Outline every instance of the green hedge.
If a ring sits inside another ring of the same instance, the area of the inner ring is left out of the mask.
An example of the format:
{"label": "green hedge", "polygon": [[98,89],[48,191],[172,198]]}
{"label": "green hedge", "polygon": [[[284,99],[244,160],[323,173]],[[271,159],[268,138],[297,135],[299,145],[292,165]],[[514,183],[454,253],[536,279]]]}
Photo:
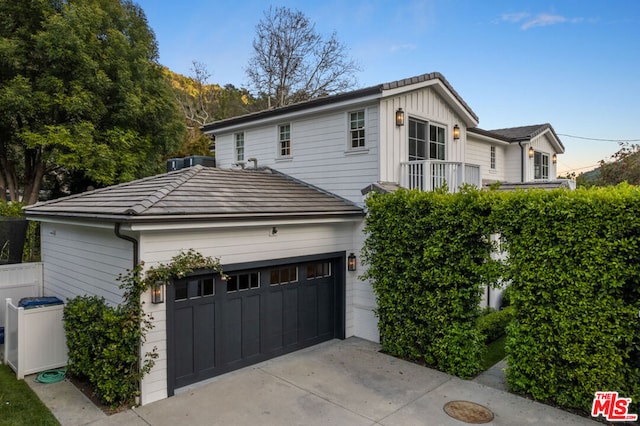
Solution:
{"label": "green hedge", "polygon": [[478,318],[477,327],[480,333],[484,338],[487,344],[492,342],[506,334],[506,329],[508,325],[514,317],[514,310],[513,306],[509,306],[501,310],[493,310],[486,312]]}
{"label": "green hedge", "polygon": [[623,396],[633,398],[636,413],[640,407],[640,266],[640,189],[626,185],[616,187],[571,191],[536,191],[504,193],[496,196],[494,214],[500,224],[509,254],[509,266],[505,278],[511,280],[510,302],[515,306],[516,318],[509,327],[506,348],[508,365],[507,380],[512,390],[528,394],[539,400],[551,401],[562,406],[590,410],[595,391],[617,391]]}
{"label": "green hedge", "polygon": [[481,284],[491,283],[496,264],[489,258],[491,243],[486,237],[489,224],[490,205],[485,202],[483,193],[471,189],[455,195],[439,193],[400,190],[393,194],[373,194],[367,199],[366,239],[363,254],[368,270],[363,278],[371,278],[378,304],[377,311],[382,348],[390,354],[424,362],[441,370],[463,377],[471,377],[480,370],[484,348],[484,340],[475,325],[480,312]]}
{"label": "green hedge", "polygon": [[[480,286],[497,281],[498,273],[504,282],[510,281],[509,298],[515,317],[507,329],[507,381],[512,390],[565,407],[590,410],[595,391],[615,391],[633,400],[632,413],[640,411],[640,189],[626,185],[606,188],[544,191],[466,191],[456,194],[426,193],[401,190],[391,194],[373,194],[367,201],[366,239],[363,256],[369,268],[363,278],[370,279],[377,298],[380,336],[383,350],[397,356],[423,361],[441,370],[467,378],[477,372],[484,342],[478,326]],[[501,233],[503,248],[510,254],[504,264],[490,260],[491,243],[488,235]]]}

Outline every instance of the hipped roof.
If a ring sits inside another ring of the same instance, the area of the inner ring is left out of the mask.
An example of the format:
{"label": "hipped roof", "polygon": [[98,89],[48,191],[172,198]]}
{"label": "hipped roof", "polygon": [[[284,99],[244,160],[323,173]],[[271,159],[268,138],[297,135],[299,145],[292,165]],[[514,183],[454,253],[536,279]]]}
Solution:
{"label": "hipped roof", "polygon": [[239,170],[213,168],[196,166],[147,178],[28,206],[24,209],[28,218],[36,220],[43,217],[90,218],[123,222],[136,222],[188,220],[218,220],[293,217],[321,217],[341,215],[363,215],[363,209],[347,200],[326,192],[268,168]]}

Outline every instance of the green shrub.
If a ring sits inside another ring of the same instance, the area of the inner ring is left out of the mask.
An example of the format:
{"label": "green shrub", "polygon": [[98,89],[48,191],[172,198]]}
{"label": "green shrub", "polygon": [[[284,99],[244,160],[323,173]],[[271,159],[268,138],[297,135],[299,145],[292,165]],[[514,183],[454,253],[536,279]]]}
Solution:
{"label": "green shrub", "polygon": [[380,337],[383,350],[393,355],[421,361],[441,370],[464,378],[471,377],[479,371],[485,345],[475,323],[479,315],[480,285],[493,283],[498,264],[490,258],[491,242],[486,236],[490,234],[489,209],[481,191],[469,190],[454,194],[400,190],[392,194],[373,194],[367,199],[366,240],[362,255],[369,268],[363,277],[371,280],[377,299]]}
{"label": "green shrub", "polygon": [[514,317],[514,310],[512,306],[498,311],[492,310],[485,313],[478,318],[477,325],[478,331],[484,338],[485,343],[490,343],[504,335],[505,335],[507,326]]}
{"label": "green shrub", "polygon": [[508,365],[507,379],[510,389],[569,408],[590,409],[595,391],[617,391],[622,396],[633,399],[635,413],[640,409],[640,322],[638,315],[640,308],[640,226],[640,189],[626,185],[615,187],[569,191],[533,191],[502,194],[493,211],[501,225],[509,257],[506,279],[511,281],[511,302],[515,309],[515,319],[509,324],[506,348]]}

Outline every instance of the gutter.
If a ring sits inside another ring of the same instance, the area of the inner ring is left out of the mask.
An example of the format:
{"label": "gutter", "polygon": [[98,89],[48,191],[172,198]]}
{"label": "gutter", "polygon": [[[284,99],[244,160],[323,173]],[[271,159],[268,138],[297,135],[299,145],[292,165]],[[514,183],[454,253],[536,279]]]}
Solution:
{"label": "gutter", "polygon": [[120,232],[121,222],[116,222],[114,226],[114,232],[117,237],[124,240],[131,242],[133,245],[133,269],[137,266],[139,262],[139,242],[135,238],[121,234]]}
{"label": "gutter", "polygon": [[524,148],[522,144],[522,141],[518,141],[518,143],[521,149],[521,182],[524,182]]}

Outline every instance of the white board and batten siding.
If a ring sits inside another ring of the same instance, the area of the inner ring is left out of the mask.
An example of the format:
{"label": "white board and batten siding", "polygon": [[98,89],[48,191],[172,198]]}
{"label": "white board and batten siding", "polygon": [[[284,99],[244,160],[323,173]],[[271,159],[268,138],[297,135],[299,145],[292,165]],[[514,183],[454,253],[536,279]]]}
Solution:
{"label": "white board and batten siding", "polygon": [[[141,259],[147,268],[160,263],[170,263],[171,259],[182,250],[194,249],[204,255],[219,258],[223,266],[242,263],[272,260],[282,260],[285,264],[288,258],[344,251],[347,255],[351,252],[360,253],[362,220],[337,221],[316,223],[288,223],[241,226],[217,229],[145,231],[141,233],[140,242]],[[143,352],[156,348],[159,356],[152,371],[143,379],[141,403],[147,404],[167,397],[166,304],[151,305],[149,295],[145,295],[145,309],[153,318],[153,328],[147,337]],[[371,302],[355,300],[362,297],[357,277],[361,272],[346,272],[346,313],[345,324],[347,336],[358,335],[357,324],[354,318],[354,305],[365,306]],[[271,232],[272,226],[277,226],[278,231],[275,237]]]}
{"label": "white board and batten siding", "polygon": [[[413,118],[442,126],[446,129],[446,148],[445,161],[462,162],[472,162],[465,158],[466,152],[466,126],[464,122],[435,90],[431,86],[384,99],[380,103],[381,144],[380,151],[380,181],[400,183],[401,179],[400,163],[408,161],[409,155],[408,139],[409,131],[409,119]],[[405,116],[405,124],[401,126],[395,126],[395,113],[399,108],[403,109]],[[457,142],[453,140],[453,127],[457,124],[460,128],[460,138]]]}
{"label": "white board and batten siding", "polygon": [[[361,190],[378,180],[379,130],[379,117],[377,104],[367,104],[318,114],[290,119],[285,118],[255,127],[244,128],[244,159],[257,158],[259,167],[266,166],[359,204],[363,204]],[[235,161],[234,132],[223,133],[216,133],[216,159],[220,168],[231,168]],[[350,149],[349,112],[365,110],[365,148]],[[278,151],[278,125],[291,124],[291,157],[281,158]],[[252,162],[247,162],[247,167],[253,167]]]}
{"label": "white board and batten siding", "polygon": [[44,270],[44,291],[47,296],[54,296],[64,300],[81,295],[104,297],[107,303],[114,305],[121,303],[122,292],[116,279],[133,266],[133,252],[132,243],[116,237],[112,224],[101,227],[94,227],[42,222],[41,227],[41,234],[43,261],[46,266]]}
{"label": "white board and batten siding", "polygon": [[12,298],[17,304],[22,298],[29,297],[38,297],[43,296],[43,262],[28,263],[0,265],[0,326],[5,326],[5,299]]}

